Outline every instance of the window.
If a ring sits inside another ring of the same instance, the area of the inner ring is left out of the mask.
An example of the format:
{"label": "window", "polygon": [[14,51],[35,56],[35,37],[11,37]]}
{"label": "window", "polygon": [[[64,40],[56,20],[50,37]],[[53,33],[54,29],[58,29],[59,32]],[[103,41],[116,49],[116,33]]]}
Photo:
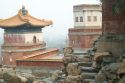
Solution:
{"label": "window", "polygon": [[94,16],[93,19],[94,22],[97,21],[97,16]]}
{"label": "window", "polygon": [[75,22],[78,22],[79,21],[78,17],[75,17]]}
{"label": "window", "polygon": [[88,16],[87,18],[90,23],[91,20],[91,16]]}
{"label": "window", "polygon": [[33,43],[36,43],[36,36],[33,36]]}
{"label": "window", "polygon": [[83,17],[81,15],[80,20],[80,22],[83,22]]}

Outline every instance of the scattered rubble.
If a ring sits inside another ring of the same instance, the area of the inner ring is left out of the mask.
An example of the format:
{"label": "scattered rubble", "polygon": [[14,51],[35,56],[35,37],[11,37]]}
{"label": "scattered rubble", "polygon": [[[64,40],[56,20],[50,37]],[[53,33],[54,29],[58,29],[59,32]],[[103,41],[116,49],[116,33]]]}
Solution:
{"label": "scattered rubble", "polygon": [[[89,51],[87,52],[92,52],[91,53],[87,53],[89,54],[87,55],[83,55],[83,57],[80,57],[76,55],[74,55],[73,51],[70,50],[74,50],[70,47],[70,48],[67,47],[64,52],[68,52],[63,54],[65,54],[63,60],[64,64],[64,68],[63,68],[61,73],[59,75],[59,71],[57,76],[56,78],[58,78],[58,82],[57,79],[56,80],[55,79],[56,83],[123,83],[125,82],[124,77],[125,79],[125,62],[124,58],[123,58],[119,60],[114,57],[111,52],[96,52],[98,51],[93,52],[92,51],[94,50]],[[91,54],[92,53],[94,53],[94,54],[92,57]],[[69,52],[66,51],[71,51]],[[53,83],[55,83],[54,81]]]}

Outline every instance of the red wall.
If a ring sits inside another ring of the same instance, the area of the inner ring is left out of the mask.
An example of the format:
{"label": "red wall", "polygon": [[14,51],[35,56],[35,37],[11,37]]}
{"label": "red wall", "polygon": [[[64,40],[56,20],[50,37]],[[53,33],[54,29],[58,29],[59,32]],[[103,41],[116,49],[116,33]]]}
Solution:
{"label": "red wall", "polygon": [[124,6],[120,13],[118,14],[114,14],[113,11],[113,7],[112,7],[116,2],[118,0],[102,0],[103,4],[102,5],[102,20],[103,24],[102,22],[103,26],[102,29],[103,27],[103,33],[116,34],[125,34],[125,14],[124,16],[125,10],[125,4]]}
{"label": "red wall", "polygon": [[[16,59],[22,58],[23,57],[23,53],[14,53],[2,52],[3,59],[2,64],[5,65],[16,65]],[[12,58],[12,62],[11,63],[10,58]]]}
{"label": "red wall", "polygon": [[25,41],[25,40],[24,36],[17,34],[19,35],[15,34],[4,34],[4,43],[24,43]]}
{"label": "red wall", "polygon": [[[93,40],[95,40],[99,35],[100,34],[96,34],[92,35],[92,33],[90,36],[89,32],[90,33],[94,32],[98,32],[96,33],[100,32],[101,34],[101,29],[69,29],[69,45],[73,47],[73,48],[77,48],[84,49],[91,48],[92,46]],[[81,35],[78,33],[88,33],[85,35],[81,34]],[[73,35],[72,34],[72,33],[76,33],[80,35],[75,35],[77,34]]]}
{"label": "red wall", "polygon": [[[26,56],[33,55],[41,53],[40,55],[39,55],[35,57],[29,58],[32,59],[40,59],[40,58],[52,55],[56,54],[55,55],[59,54],[58,53],[58,49],[54,49],[56,50],[53,50],[49,52],[48,52],[45,50],[40,50],[29,52],[10,52],[12,53],[6,52],[2,52],[3,60],[2,64],[5,65],[16,65],[16,60],[19,59],[23,59],[24,55],[26,58]],[[10,58],[12,58],[12,62],[11,63]],[[46,53],[42,53],[44,51],[46,51]]]}
{"label": "red wall", "polygon": [[22,67],[44,67],[42,68],[46,67],[45,68],[47,67],[52,68],[56,67],[57,68],[61,68],[63,66],[63,62],[53,61],[17,61],[17,66]]}

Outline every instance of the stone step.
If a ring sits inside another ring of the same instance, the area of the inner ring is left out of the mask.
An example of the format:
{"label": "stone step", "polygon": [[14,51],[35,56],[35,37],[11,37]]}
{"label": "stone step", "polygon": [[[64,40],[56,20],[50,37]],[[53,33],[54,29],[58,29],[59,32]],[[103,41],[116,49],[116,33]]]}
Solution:
{"label": "stone step", "polygon": [[95,80],[96,79],[85,79],[81,82],[84,83],[96,83]]}
{"label": "stone step", "polygon": [[78,65],[81,66],[87,67],[91,67],[92,63],[93,62],[78,62]]}
{"label": "stone step", "polygon": [[97,73],[89,73],[83,72],[81,75],[82,79],[95,79],[95,75],[97,75]]}
{"label": "stone step", "polygon": [[80,66],[80,67],[81,72],[85,72],[88,73],[86,72],[94,73],[98,72],[98,70],[92,67],[84,67]]}
{"label": "stone step", "polygon": [[82,57],[89,58],[90,58],[90,55],[85,55]]}
{"label": "stone step", "polygon": [[83,57],[83,61],[86,62],[91,62],[92,61],[90,56],[88,55],[84,56]]}

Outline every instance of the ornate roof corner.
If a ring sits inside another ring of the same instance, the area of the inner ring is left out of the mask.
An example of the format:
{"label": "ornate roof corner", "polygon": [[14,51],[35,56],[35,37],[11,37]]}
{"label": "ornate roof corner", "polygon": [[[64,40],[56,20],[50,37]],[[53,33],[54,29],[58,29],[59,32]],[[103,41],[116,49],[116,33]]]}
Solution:
{"label": "ornate roof corner", "polygon": [[0,20],[0,27],[4,27],[2,28],[9,27],[7,28],[11,27],[22,26],[20,25],[30,24],[32,26],[38,26],[43,27],[48,26],[53,24],[53,22],[51,20],[39,19],[32,16],[27,12],[29,11],[25,9],[25,6],[22,6],[22,9],[19,10],[17,15],[14,16],[10,18],[6,19],[4,19]]}

